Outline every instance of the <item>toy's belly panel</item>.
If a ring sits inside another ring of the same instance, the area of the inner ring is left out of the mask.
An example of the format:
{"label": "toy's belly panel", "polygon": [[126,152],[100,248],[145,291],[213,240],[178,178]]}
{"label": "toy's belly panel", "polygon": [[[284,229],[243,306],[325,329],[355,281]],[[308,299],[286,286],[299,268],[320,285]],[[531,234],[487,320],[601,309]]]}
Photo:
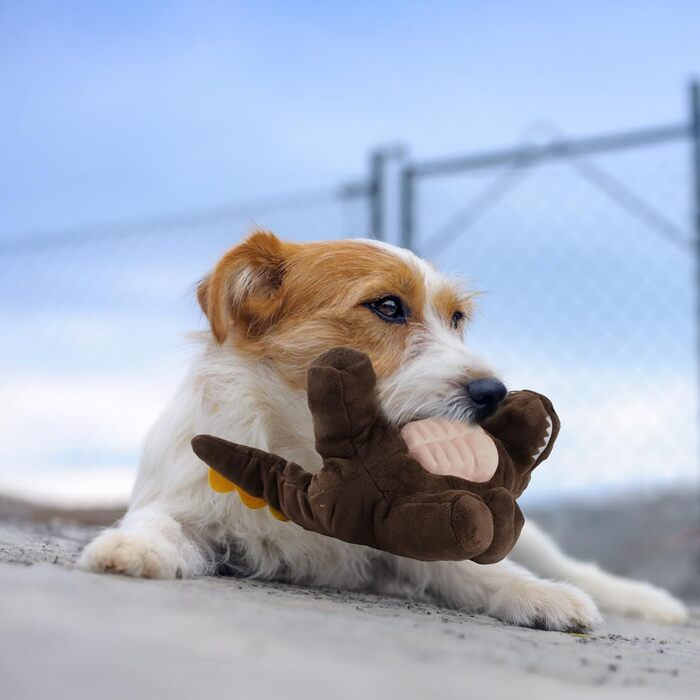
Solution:
{"label": "toy's belly panel", "polygon": [[498,464],[498,451],[491,437],[478,425],[459,422],[434,419],[426,419],[409,423],[402,428],[401,432],[411,455],[428,471],[435,474],[459,476],[470,481],[481,483],[489,481],[495,472]]}

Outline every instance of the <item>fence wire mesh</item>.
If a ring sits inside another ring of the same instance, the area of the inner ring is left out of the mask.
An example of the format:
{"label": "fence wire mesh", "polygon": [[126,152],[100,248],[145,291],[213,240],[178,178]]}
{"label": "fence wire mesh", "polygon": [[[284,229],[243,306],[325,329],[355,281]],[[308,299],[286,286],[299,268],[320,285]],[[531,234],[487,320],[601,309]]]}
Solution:
{"label": "fence wire mesh", "polygon": [[500,370],[510,387],[533,387],[551,396],[562,419],[563,429],[553,458],[539,473],[537,493],[604,494],[630,488],[637,490],[698,482],[696,272],[691,224],[693,208],[689,150],[687,139],[657,145],[560,160],[520,168],[517,163],[442,177],[419,179],[416,183],[415,249],[443,268],[469,278],[474,287],[484,291],[468,342]]}
{"label": "fence wire mesh", "polygon": [[0,311],[4,330],[0,351],[0,371],[4,379],[0,386],[0,491],[80,502],[96,493],[112,493],[117,501],[127,493],[138,463],[139,447],[145,432],[176,388],[177,377],[182,375],[193,352],[187,333],[205,327],[194,293],[196,282],[211,269],[223,252],[257,226],[265,226],[295,241],[347,237],[368,230],[368,197],[330,188],[324,192],[298,195],[253,205],[141,223],[137,222],[0,241]]}

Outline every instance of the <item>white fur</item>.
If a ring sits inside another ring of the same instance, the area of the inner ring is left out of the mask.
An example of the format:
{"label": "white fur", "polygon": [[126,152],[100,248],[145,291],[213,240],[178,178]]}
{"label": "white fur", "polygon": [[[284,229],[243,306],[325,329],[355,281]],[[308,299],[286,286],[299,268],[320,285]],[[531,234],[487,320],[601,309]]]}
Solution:
{"label": "white fur", "polygon": [[[85,569],[156,578],[213,574],[222,564],[240,567],[249,575],[263,579],[278,578],[310,585],[372,590],[426,600],[461,609],[486,612],[506,622],[558,630],[594,627],[601,619],[593,600],[604,608],[660,621],[681,621],[686,614],[682,605],[668,594],[653,587],[621,579],[566,557],[534,525],[527,525],[513,555],[540,575],[568,581],[564,583],[540,579],[511,560],[484,567],[471,562],[416,562],[327,538],[274,519],[267,510],[249,510],[233,495],[218,495],[207,486],[207,471],[191,450],[190,438],[204,432],[281,454],[313,471],[321,467],[314,447],[311,419],[304,392],[294,392],[268,368],[240,356],[230,340],[220,346],[206,333],[201,353],[164,413],[148,434],[129,511],[117,528],[105,531],[84,550],[78,565]],[[434,311],[428,308],[423,330],[412,340],[401,368],[380,385],[380,398],[386,414],[397,423],[416,414],[466,416],[453,399],[471,372],[486,370]],[[381,244],[416,267],[429,293],[441,279],[435,271],[413,254]]]}
{"label": "white fur", "polygon": [[386,414],[396,423],[403,423],[418,417],[439,416],[450,419],[472,419],[472,407],[464,402],[464,386],[472,377],[489,372],[485,364],[468,350],[458,335],[450,330],[446,323],[431,309],[426,309],[424,328],[413,336],[403,365],[389,378],[381,382],[378,387],[382,406]]}

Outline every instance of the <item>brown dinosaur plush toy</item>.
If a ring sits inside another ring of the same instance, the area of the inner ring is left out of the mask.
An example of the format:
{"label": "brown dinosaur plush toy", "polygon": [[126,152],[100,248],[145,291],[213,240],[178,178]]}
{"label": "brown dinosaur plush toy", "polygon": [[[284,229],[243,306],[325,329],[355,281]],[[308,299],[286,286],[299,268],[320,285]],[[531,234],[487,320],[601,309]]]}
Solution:
{"label": "brown dinosaur plush toy", "polygon": [[484,564],[501,561],[515,545],[525,520],[515,500],[529,483],[531,471],[549,455],[560,426],[549,399],[531,391],[510,392],[494,415],[477,426],[449,421],[430,420],[411,422],[401,430],[389,424],[380,412],[375,387],[377,379],[368,356],[350,348],[335,348],[321,356],[309,366],[307,388],[309,407],[313,417],[317,451],[323,460],[323,468],[315,475],[279,456],[208,435],[198,435],[191,441],[195,453],[210,467],[249,495],[307,530],[418,560],[472,560]]}

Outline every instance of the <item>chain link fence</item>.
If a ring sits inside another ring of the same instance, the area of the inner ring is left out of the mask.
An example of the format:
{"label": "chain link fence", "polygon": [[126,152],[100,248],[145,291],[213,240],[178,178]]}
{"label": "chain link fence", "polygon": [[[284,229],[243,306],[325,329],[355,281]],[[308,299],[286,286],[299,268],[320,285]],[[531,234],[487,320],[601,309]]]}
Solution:
{"label": "chain link fence", "polygon": [[212,268],[222,253],[259,224],[296,241],[338,238],[367,232],[370,219],[370,188],[360,184],[199,212],[0,241],[0,311],[3,331],[0,351],[0,493],[79,503],[89,501],[99,494],[111,494],[114,501],[124,500],[135,474],[142,438],[176,388],[177,378],[183,375],[193,351],[190,332],[205,327],[195,294],[196,282]]}
{"label": "chain link fence", "polygon": [[470,280],[473,287],[484,291],[467,342],[497,368],[510,387],[532,387],[551,396],[564,424],[554,455],[538,476],[537,487],[525,495],[530,499],[554,493],[587,496],[698,486],[697,269],[694,223],[696,201],[692,128],[681,126],[583,142],[565,141],[550,129],[549,141],[495,154],[407,165],[404,171],[404,241],[439,266]]}

